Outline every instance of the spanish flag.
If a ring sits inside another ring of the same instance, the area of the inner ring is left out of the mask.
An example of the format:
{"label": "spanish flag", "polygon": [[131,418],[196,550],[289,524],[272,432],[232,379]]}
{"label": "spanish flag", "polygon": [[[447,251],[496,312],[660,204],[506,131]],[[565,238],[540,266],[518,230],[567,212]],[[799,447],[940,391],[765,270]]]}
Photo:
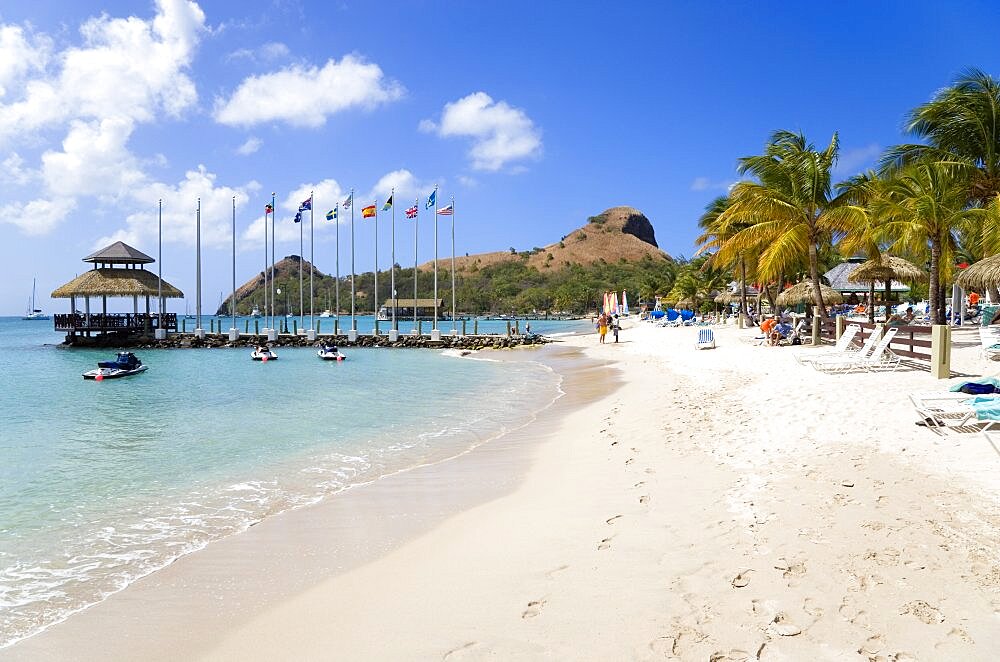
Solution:
{"label": "spanish flag", "polygon": [[376,217],[376,205],[370,205],[362,208],[362,214],[363,218]]}

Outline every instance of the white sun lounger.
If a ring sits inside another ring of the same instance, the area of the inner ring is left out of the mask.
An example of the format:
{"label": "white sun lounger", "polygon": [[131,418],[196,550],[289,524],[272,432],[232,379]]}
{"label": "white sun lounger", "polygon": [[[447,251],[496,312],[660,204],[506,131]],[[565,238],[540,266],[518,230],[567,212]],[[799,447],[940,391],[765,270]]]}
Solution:
{"label": "white sun lounger", "polygon": [[825,357],[837,356],[842,355],[847,352],[856,352],[858,349],[852,348],[851,344],[856,336],[861,330],[860,324],[852,323],[845,328],[843,333],[834,346],[826,351],[808,351],[799,352],[795,354],[796,361],[803,365]]}
{"label": "white sun lounger", "polygon": [[988,326],[979,328],[980,339],[981,343],[981,353],[984,359],[989,360],[993,360],[1000,357],[1000,327],[992,327]]}
{"label": "white sun lounger", "polygon": [[826,360],[819,360],[812,362],[813,367],[819,370],[827,372],[847,372],[855,370],[864,370],[895,369],[900,364],[900,358],[889,350],[888,346],[899,329],[891,326],[869,352],[865,350],[872,339],[871,336],[861,350],[838,357],[832,357]]}

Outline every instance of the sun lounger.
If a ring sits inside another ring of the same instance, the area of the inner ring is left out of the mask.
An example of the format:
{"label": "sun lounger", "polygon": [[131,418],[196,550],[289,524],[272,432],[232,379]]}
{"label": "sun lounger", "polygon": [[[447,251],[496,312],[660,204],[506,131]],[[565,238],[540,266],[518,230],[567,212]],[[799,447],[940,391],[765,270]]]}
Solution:
{"label": "sun lounger", "polygon": [[697,349],[716,348],[713,329],[707,328],[703,328],[699,330],[698,339],[696,346]]}
{"label": "sun lounger", "polygon": [[868,370],[895,369],[900,364],[900,358],[889,350],[888,346],[898,331],[898,328],[889,328],[869,352],[866,348],[870,346],[872,338],[870,337],[861,350],[840,356],[812,362],[813,367],[824,372],[848,372],[856,370]]}
{"label": "sun lounger", "polygon": [[842,355],[847,351],[853,352],[858,350],[853,348],[851,344],[856,336],[861,330],[860,324],[853,323],[846,327],[834,347],[826,351],[811,351],[799,352],[795,354],[796,361],[802,364],[810,363],[815,360],[836,355]]}
{"label": "sun lounger", "polygon": [[1000,356],[1000,327],[992,326],[979,327],[979,331],[981,344],[981,354],[985,360],[994,360]]}
{"label": "sun lounger", "polygon": [[983,424],[978,431],[988,438],[988,432],[1000,426],[1000,394],[974,396],[967,394],[951,392],[942,393],[924,393],[911,395],[911,400],[920,419],[917,424],[933,428],[955,428]]}

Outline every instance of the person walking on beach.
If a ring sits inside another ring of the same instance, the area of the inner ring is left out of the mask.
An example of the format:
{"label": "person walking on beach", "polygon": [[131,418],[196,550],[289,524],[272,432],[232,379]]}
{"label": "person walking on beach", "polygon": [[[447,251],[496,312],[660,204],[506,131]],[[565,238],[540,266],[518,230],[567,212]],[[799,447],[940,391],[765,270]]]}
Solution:
{"label": "person walking on beach", "polygon": [[605,344],[605,339],[608,329],[608,319],[606,314],[602,313],[598,320],[598,331],[600,336],[599,341],[601,344]]}
{"label": "person walking on beach", "polygon": [[619,342],[619,335],[620,325],[618,315],[615,315],[611,322],[611,327],[613,332],[614,338],[614,342],[617,343]]}

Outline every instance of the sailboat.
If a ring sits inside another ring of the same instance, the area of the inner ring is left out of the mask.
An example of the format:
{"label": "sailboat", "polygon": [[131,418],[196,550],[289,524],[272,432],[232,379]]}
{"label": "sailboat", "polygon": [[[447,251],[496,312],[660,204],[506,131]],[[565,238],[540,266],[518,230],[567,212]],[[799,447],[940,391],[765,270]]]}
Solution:
{"label": "sailboat", "polygon": [[35,308],[36,282],[36,278],[33,278],[33,282],[32,293],[26,313],[22,320],[50,320],[50,316],[44,315],[40,309]]}

